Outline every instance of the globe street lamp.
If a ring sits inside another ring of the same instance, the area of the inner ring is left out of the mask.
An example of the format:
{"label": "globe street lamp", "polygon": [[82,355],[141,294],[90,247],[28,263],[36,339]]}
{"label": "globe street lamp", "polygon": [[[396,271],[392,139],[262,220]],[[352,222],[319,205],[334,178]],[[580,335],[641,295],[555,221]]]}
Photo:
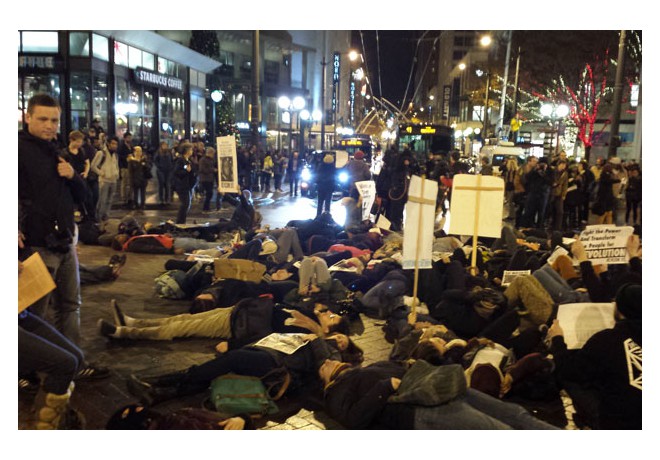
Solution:
{"label": "globe street lamp", "polygon": [[217,112],[216,104],[222,101],[223,96],[222,92],[218,90],[214,90],[211,94],[211,99],[213,103],[212,110],[212,128],[211,132],[212,136],[212,144],[215,144],[216,140],[216,110]]}
{"label": "globe street lamp", "polygon": [[[289,151],[291,154],[292,146],[292,120],[291,116],[293,112],[298,112],[304,108],[306,104],[304,97],[298,96],[294,97],[292,101],[288,96],[281,96],[278,100],[278,107],[283,110],[289,115]],[[298,118],[298,124],[300,124],[300,115]]]}

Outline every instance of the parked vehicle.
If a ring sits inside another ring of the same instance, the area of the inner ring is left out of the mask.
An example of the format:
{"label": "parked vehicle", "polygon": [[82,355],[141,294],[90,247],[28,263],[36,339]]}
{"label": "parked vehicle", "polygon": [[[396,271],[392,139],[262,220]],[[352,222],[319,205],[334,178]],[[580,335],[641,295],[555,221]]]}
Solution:
{"label": "parked vehicle", "polygon": [[500,175],[500,168],[509,158],[513,157],[517,160],[519,165],[523,164],[526,157],[524,149],[520,147],[516,147],[513,142],[507,142],[501,141],[496,145],[486,145],[480,150],[479,157],[487,156],[490,163],[493,167],[493,175]]}

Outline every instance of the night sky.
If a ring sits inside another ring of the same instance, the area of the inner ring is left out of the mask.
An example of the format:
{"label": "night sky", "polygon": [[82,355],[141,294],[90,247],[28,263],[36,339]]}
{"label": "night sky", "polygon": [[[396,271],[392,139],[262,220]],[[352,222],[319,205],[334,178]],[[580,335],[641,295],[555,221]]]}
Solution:
{"label": "night sky", "polygon": [[[418,36],[423,32],[417,31],[408,31],[386,30],[379,31],[371,30],[364,31],[352,31],[352,45],[357,49],[363,49],[362,40],[364,43],[364,54],[366,58],[370,81],[373,93],[376,97],[380,97],[382,88],[382,96],[400,108],[409,78]],[[408,89],[407,98],[409,101],[414,91],[414,74]],[[378,58],[380,58],[380,72],[378,72]],[[362,32],[362,39],[359,33]]]}

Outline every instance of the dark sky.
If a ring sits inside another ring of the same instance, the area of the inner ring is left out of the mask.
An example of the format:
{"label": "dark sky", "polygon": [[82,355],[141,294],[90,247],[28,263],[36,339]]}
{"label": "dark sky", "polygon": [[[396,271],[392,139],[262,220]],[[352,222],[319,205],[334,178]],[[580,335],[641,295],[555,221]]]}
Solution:
{"label": "dark sky", "polygon": [[[362,50],[364,45],[363,53],[367,62],[367,66],[373,93],[377,97],[384,97],[400,108],[410,75],[412,62],[418,37],[422,32],[418,31],[408,31],[386,30],[379,31],[371,30],[352,32],[352,43],[355,48]],[[409,87],[407,97],[409,101],[414,91],[414,75]]]}

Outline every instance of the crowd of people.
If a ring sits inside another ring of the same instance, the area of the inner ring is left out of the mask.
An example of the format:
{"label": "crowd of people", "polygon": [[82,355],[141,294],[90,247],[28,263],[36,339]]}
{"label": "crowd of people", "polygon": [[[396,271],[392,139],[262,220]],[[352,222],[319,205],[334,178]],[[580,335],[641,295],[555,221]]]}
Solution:
{"label": "crowd of people", "polygon": [[[422,165],[410,150],[377,152],[378,174],[355,158],[353,183],[370,175],[376,182],[377,198],[374,210],[393,223],[388,231],[360,218],[339,226],[323,206],[315,219],[291,220],[283,228],[269,228],[255,208],[250,190],[269,191],[272,176],[276,192],[286,176],[291,182],[290,195],[296,195],[303,159],[295,151],[289,160],[277,152],[259,159],[258,148],[241,149],[238,156],[238,174],[242,192],[230,201],[235,207],[233,218],[198,226],[183,226],[198,179],[208,191],[214,151],[185,142],[178,146],[178,156],[165,160],[169,149],[162,145],[152,162],[171,167],[171,188],[159,186],[159,200],[170,203],[172,189],[181,201],[177,221],[154,226],[125,217],[110,230],[109,202],[118,186],[123,199],[144,203],[144,184],[130,174],[143,175],[150,163],[129,141],[108,140],[89,161],[74,158],[81,147],[78,133],[70,137],[69,157],[53,146],[61,112],[56,100],[36,95],[28,104],[27,127],[19,136],[19,277],[26,251],[39,252],[57,283],[56,291],[19,314],[19,379],[38,374],[39,394],[35,400],[38,428],[70,428],[81,420],[69,403],[77,379],[107,377],[109,370],[89,364],[79,344],[81,294],[74,209],[91,199],[84,175],[98,174],[99,188],[96,217],[109,225],[85,244],[107,245],[125,252],[171,254],[154,286],[162,297],[190,302],[189,313],[172,317],[142,318],[132,315],[136,307],[111,302],[107,314],[113,321],[99,320],[99,333],[111,340],[174,340],[181,337],[217,338],[216,356],[208,362],[162,375],[126,375],[127,387],[141,404],[117,408],[107,428],[163,429],[185,416],[186,426],[201,429],[252,428],[249,415],[222,419],[199,411],[164,414],[153,408],[162,402],[206,391],[215,378],[230,373],[266,378],[278,370],[280,391],[287,398],[318,397],[328,415],[347,429],[563,429],[524,409],[525,402],[559,400],[562,389],[574,400],[576,425],[596,429],[642,429],[641,346],[641,174],[634,164],[624,168],[614,159],[592,170],[582,163],[574,168],[565,158],[530,160],[524,165],[503,167],[509,211],[499,238],[482,238],[474,248],[470,240],[435,228],[432,269],[419,271],[417,298],[412,299],[414,276],[402,268],[403,216],[411,176],[422,173],[439,182],[438,213],[446,213],[453,176],[471,169],[457,154],[432,156]],[[590,211],[603,223],[614,223],[619,194],[631,199],[625,218],[640,219],[627,243],[628,264],[592,265],[579,238],[567,245],[562,237],[586,225]],[[560,304],[614,302],[615,327],[595,333],[580,349],[568,349],[556,316]],[[393,345],[389,360],[363,366],[364,353],[354,341],[364,315],[382,320],[384,338]],[[588,172],[594,176],[584,217],[584,204],[565,214],[576,218],[567,225],[563,215],[572,178],[587,182]],[[291,354],[258,342],[274,333],[299,333],[305,344]],[[503,283],[504,271],[530,270],[507,284]],[[331,172],[329,159],[322,158],[319,167]],[[476,271],[468,262],[476,251]]]}

